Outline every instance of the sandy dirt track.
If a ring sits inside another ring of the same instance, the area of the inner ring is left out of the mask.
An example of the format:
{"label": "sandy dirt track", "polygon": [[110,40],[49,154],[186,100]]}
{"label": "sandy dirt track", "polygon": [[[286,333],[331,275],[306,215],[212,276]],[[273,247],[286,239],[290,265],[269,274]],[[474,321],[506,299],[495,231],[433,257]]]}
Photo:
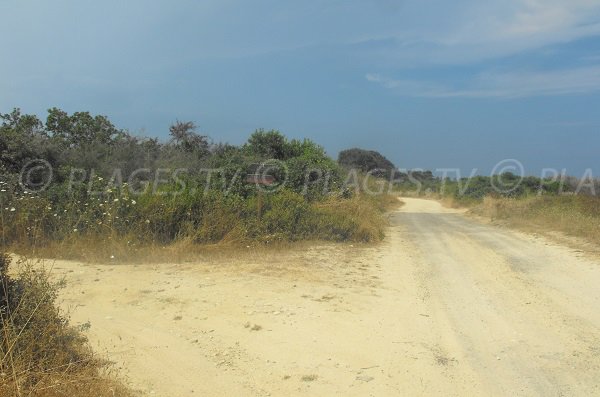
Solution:
{"label": "sandy dirt track", "polygon": [[375,247],[324,245],[279,254],[254,252],[245,259],[208,263],[149,265],[97,265],[63,261],[55,262],[54,272],[66,278],[67,284],[63,297],[75,323],[91,322],[89,337],[95,349],[117,363],[131,385],[146,395],[178,397],[197,396],[600,396],[600,264],[582,253],[556,245],[541,238],[480,224],[433,201],[406,198],[404,207],[391,215],[391,225],[385,242]]}

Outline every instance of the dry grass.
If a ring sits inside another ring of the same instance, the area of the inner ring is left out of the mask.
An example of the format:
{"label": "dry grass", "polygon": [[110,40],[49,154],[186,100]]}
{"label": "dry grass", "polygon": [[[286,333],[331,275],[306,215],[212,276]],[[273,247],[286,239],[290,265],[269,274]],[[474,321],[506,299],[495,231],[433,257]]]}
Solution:
{"label": "dry grass", "polygon": [[7,397],[11,396],[18,397],[24,396],[47,397],[99,397],[134,396],[134,394],[117,381],[111,379],[109,374],[99,375],[94,367],[88,371],[80,369],[75,373],[66,372],[60,368],[55,369],[57,370],[41,374],[28,373],[27,376],[35,376],[40,379],[32,386],[24,386],[17,380],[10,376],[0,378],[0,395]]}
{"label": "dry grass", "polygon": [[597,197],[578,195],[551,196],[534,196],[521,199],[496,198],[486,197],[482,203],[472,208],[472,213],[528,231],[537,232],[560,232],[567,236],[580,238],[593,244],[600,245],[600,198]]}
{"label": "dry grass", "polygon": [[100,244],[93,239],[86,239],[82,238],[68,243],[58,242],[53,242],[33,250],[27,246],[12,245],[11,250],[17,256],[33,256],[40,258],[52,260],[56,259],[81,261],[86,263],[109,264],[175,264],[198,263],[213,264],[258,262],[273,261],[284,253],[297,252],[302,252],[317,245],[322,246],[343,246],[343,243],[329,242],[324,242],[316,240],[305,240],[293,242],[288,241],[260,242],[250,242],[246,244],[235,242],[222,242],[214,244],[198,244],[189,239],[184,239],[165,245],[160,244],[128,245],[126,241],[115,241],[109,244]]}
{"label": "dry grass", "polygon": [[40,396],[44,397],[65,396],[77,397],[92,396],[132,396],[133,394],[114,377],[109,363],[94,356],[81,330],[69,325],[68,318],[58,309],[56,302],[59,285],[50,281],[49,273],[41,268],[39,263],[35,264],[29,261],[18,263],[20,269],[16,277],[8,276],[8,266],[12,260],[6,255],[1,253],[0,316],[0,396]]}

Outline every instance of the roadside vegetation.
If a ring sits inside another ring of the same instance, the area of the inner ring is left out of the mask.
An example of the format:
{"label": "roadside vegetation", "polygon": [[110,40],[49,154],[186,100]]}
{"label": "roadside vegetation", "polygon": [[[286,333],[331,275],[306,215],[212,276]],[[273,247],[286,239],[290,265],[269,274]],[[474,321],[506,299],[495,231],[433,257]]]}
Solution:
{"label": "roadside vegetation", "polygon": [[487,197],[480,203],[472,207],[472,213],[515,227],[532,232],[542,232],[555,231],[596,244],[600,244],[600,197],[585,195],[544,195],[542,196],[530,196],[517,199]]}
{"label": "roadside vegetation", "polygon": [[10,256],[0,251],[0,396],[74,397],[105,396],[132,396],[134,395],[113,376],[109,363],[94,356],[82,332],[82,327],[70,326],[67,315],[59,310],[56,302],[60,285],[51,281],[48,272],[38,265],[22,259],[17,264],[16,276],[9,275],[9,267],[12,261]]}
{"label": "roadside vegetation", "polygon": [[290,140],[278,131],[256,130],[241,147],[214,141],[199,132],[192,122],[175,122],[170,129],[170,139],[164,142],[154,138],[140,137],[116,128],[105,116],[94,116],[87,112],[67,113],[55,108],[49,110],[45,123],[33,115],[22,114],[18,109],[1,116],[0,137],[0,236],[3,244],[18,252],[54,252],[54,257],[78,257],[93,247],[113,247],[113,251],[138,253],[145,248],[155,245],[165,246],[184,242],[196,245],[222,243],[245,244],[267,244],[303,240],[360,241],[365,243],[382,239],[385,223],[383,213],[391,202],[388,197],[369,197],[363,193],[364,176],[350,174],[311,140]]}

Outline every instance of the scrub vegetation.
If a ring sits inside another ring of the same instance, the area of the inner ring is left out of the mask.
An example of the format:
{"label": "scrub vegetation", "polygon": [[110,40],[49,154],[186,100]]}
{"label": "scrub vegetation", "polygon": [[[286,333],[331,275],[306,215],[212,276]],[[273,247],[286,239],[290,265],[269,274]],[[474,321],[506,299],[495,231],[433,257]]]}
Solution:
{"label": "scrub vegetation", "polygon": [[170,129],[170,140],[162,142],[155,138],[140,137],[116,128],[106,117],[83,112],[70,114],[54,108],[49,110],[45,123],[33,115],[22,114],[18,109],[1,116],[0,137],[2,179],[0,193],[0,236],[3,244],[19,252],[26,252],[33,247],[39,252],[55,247],[53,257],[85,255],[91,245],[136,253],[152,245],[164,246],[184,242],[196,245],[222,243],[247,244],[266,244],[303,240],[320,240],[372,242],[382,239],[385,222],[383,214],[389,203],[397,201],[381,195],[370,197],[364,193],[364,187],[370,184],[361,173],[350,173],[327,155],[322,147],[309,140],[288,139],[278,131],[257,130],[240,146],[214,142],[199,132],[192,122],[175,122]]}

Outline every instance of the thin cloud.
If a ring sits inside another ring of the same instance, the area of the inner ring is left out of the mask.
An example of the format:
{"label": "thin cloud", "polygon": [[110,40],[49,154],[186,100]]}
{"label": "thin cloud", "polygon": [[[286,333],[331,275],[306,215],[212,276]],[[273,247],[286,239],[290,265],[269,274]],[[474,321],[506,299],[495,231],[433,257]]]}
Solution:
{"label": "thin cloud", "polygon": [[600,28],[600,0],[507,0],[500,2],[487,2],[475,5],[466,12],[464,16],[472,20],[459,30],[456,38],[463,42],[493,42],[507,40],[522,40],[536,42],[550,42],[575,39],[580,37],[597,34]]}
{"label": "thin cloud", "polygon": [[[581,39],[600,35],[600,0],[493,0],[482,2],[478,0],[462,0],[452,3],[451,7],[434,2],[427,12],[421,9],[413,14],[407,13],[413,20],[406,20],[395,28],[387,27],[362,38],[361,43],[387,43],[386,47],[374,47],[372,51],[380,58],[401,65],[411,62],[415,64],[470,64],[486,60],[490,60],[570,42]],[[445,20],[438,20],[441,14]]]}
{"label": "thin cloud", "polygon": [[372,73],[365,75],[367,81],[378,84],[401,95],[418,97],[439,98],[512,98],[582,94],[586,94],[600,91],[600,66],[569,69],[571,70],[529,72],[495,73],[483,73],[475,77],[464,87],[453,87],[433,82],[395,79]]}

